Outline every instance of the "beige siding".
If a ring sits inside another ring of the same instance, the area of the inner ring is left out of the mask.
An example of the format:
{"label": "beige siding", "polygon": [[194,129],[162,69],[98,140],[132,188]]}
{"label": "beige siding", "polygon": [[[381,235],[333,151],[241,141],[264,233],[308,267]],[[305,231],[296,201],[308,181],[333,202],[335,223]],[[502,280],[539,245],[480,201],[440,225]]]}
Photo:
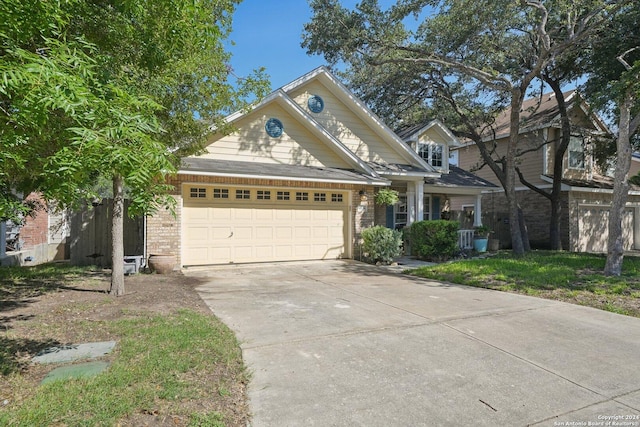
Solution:
{"label": "beige siding", "polygon": [[307,101],[311,95],[318,95],[324,100],[324,110],[320,113],[309,113],[354,153],[362,159],[369,162],[390,163],[408,163],[403,157],[375,132],[368,125],[321,83],[314,81],[297,89],[289,94],[302,108],[308,111]]}
{"label": "beige siding", "polygon": [[[233,134],[226,136],[213,136],[205,154],[200,157],[224,160],[280,164],[288,164],[321,167],[351,167],[348,163],[336,154],[327,144],[314,135],[281,107],[275,104],[271,104],[265,108],[259,110],[238,121],[235,125],[238,130]],[[283,124],[284,132],[281,137],[273,138],[268,135],[265,130],[265,124],[270,117],[278,118]]]}
{"label": "beige siding", "polygon": [[[459,150],[459,166],[465,170],[472,171],[477,175],[497,185],[501,184],[493,172],[487,165],[481,169],[475,170],[483,163],[477,146],[472,145]],[[544,154],[542,149],[528,152],[520,156],[518,166],[528,181],[535,185],[543,185],[547,183],[540,178],[543,173]],[[542,142],[542,132],[533,132],[521,136],[518,145],[518,149],[523,152],[540,146]],[[505,155],[507,146],[507,139],[502,139],[497,142],[497,148],[496,153],[499,155]]]}

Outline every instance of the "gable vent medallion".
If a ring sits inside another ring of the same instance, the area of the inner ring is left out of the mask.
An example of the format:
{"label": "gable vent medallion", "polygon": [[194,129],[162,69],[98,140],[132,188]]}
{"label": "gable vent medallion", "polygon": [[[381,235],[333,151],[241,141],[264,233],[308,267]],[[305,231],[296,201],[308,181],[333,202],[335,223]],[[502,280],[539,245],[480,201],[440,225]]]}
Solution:
{"label": "gable vent medallion", "polygon": [[269,136],[276,138],[281,136],[284,130],[284,127],[281,121],[275,118],[271,118],[267,120],[265,125],[265,129]]}
{"label": "gable vent medallion", "polygon": [[308,100],[308,108],[314,113],[319,113],[323,111],[324,107],[324,103],[323,99],[319,96],[317,95],[312,95]]}

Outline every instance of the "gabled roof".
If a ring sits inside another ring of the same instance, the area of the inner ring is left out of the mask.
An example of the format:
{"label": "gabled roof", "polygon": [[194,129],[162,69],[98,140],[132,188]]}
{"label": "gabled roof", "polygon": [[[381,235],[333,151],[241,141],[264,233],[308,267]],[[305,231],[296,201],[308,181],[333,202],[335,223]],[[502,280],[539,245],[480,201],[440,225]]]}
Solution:
{"label": "gabled roof", "polygon": [[330,91],[350,108],[357,116],[368,124],[375,133],[386,141],[392,149],[402,156],[407,162],[407,166],[414,166],[422,169],[431,176],[436,176],[438,172],[405,143],[372,111],[361,101],[324,66],[321,66],[317,68],[281,88],[284,91],[288,93],[292,91],[314,79],[319,81]]}
{"label": "gabled roof", "polygon": [[395,133],[401,139],[406,142],[410,142],[417,141],[420,135],[432,128],[436,128],[439,133],[446,135],[446,137],[450,139],[452,146],[460,146],[461,144],[455,135],[438,119],[433,119],[427,121],[399,128]]}
{"label": "gabled roof", "polygon": [[[379,172],[384,175],[387,170],[372,167],[368,160],[362,158],[346,145],[320,121],[295,101],[291,94],[298,89],[303,90],[303,87],[313,81],[318,82],[342,103],[353,114],[366,125],[369,130],[375,134],[388,150],[393,153],[395,158],[388,160],[395,163],[399,160],[406,161],[400,169],[409,170],[415,175],[428,177],[440,174],[402,141],[367,107],[340,82],[333,75],[326,67],[321,66],[273,92],[248,110],[241,110],[230,115],[225,119],[229,123],[234,123],[269,106],[276,104],[296,120],[299,125],[303,127],[323,143],[341,159],[345,161],[348,168],[364,176],[380,179]],[[189,161],[197,157],[185,159]]]}
{"label": "gabled roof", "polygon": [[499,187],[488,181],[462,169],[456,166],[449,166],[449,174],[444,174],[439,178],[431,178],[425,179],[425,184],[440,187],[450,188],[459,187],[468,187],[482,189],[493,189]]}
{"label": "gabled roof", "polygon": [[[531,98],[524,100],[520,113],[520,118],[521,124],[519,132],[524,133],[548,127],[560,127],[560,112],[554,92],[537,97]],[[569,111],[576,107],[581,108],[584,112],[592,121],[597,130],[604,132],[608,132],[607,127],[598,116],[590,111],[585,101],[581,99],[579,93],[575,90],[564,92],[565,102]],[[486,139],[493,139],[495,134],[496,139],[507,137],[510,132],[510,120],[511,108],[507,108],[499,114],[490,130],[485,132]]]}
{"label": "gabled roof", "polygon": [[[612,193],[614,186],[614,180],[612,177],[599,175],[595,175],[590,179],[581,179],[563,178],[562,180],[563,190],[581,191]],[[635,195],[640,194],[640,186],[630,184],[629,193]],[[543,179],[548,182],[553,182],[553,177],[549,175],[542,175]]]}

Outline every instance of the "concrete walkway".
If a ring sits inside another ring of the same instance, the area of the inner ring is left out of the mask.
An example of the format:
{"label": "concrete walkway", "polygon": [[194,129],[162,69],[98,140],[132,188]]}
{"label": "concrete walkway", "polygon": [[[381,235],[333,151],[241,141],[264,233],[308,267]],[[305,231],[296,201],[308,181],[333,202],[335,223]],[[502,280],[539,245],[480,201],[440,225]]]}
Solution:
{"label": "concrete walkway", "polygon": [[254,427],[273,426],[502,426],[617,425],[640,426],[640,319],[558,302],[413,278],[377,267],[350,261],[318,262],[239,266],[186,272],[209,280],[197,290],[216,315],[235,331],[241,343],[246,364],[252,372],[249,393]]}

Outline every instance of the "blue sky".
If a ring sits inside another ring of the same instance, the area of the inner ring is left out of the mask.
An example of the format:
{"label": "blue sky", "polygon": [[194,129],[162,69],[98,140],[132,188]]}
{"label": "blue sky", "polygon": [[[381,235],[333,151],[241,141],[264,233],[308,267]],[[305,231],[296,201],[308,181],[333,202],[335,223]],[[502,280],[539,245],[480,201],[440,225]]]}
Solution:
{"label": "blue sky", "polygon": [[311,14],[310,9],[306,0],[280,0],[276,1],[256,0],[245,0],[239,4],[233,17],[233,32],[229,38],[235,42],[235,46],[228,47],[232,54],[231,65],[236,75],[243,76],[249,74],[254,68],[265,67],[270,77],[272,89],[276,89],[292,81],[315,68],[326,63],[321,56],[307,56],[305,50],[300,46],[303,29],[303,25],[310,20]]}
{"label": "blue sky", "polygon": [[[321,65],[327,65],[322,56],[308,56],[301,46],[303,27],[311,18],[311,11],[307,0],[244,0],[237,7],[233,19],[233,32],[229,39],[235,42],[235,46],[228,46],[229,51],[233,54],[231,65],[236,75],[245,76],[255,69],[264,66],[271,79],[271,86],[274,90],[294,80]],[[342,0],[341,2],[345,7],[352,8],[361,0]],[[395,3],[395,0],[381,0],[380,4],[385,8]]]}

